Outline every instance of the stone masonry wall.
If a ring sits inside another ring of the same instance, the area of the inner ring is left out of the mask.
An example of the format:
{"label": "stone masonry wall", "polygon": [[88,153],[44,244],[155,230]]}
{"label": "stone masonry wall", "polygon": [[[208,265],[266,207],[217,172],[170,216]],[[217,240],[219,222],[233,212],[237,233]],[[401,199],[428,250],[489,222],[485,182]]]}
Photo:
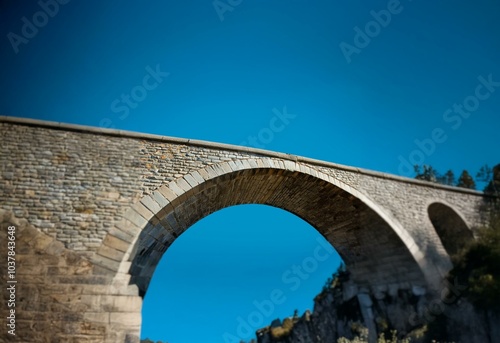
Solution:
{"label": "stone masonry wall", "polygon": [[[478,223],[476,208],[482,200],[481,192],[456,189],[380,173],[289,155],[221,144],[13,118],[0,117],[0,204],[1,242],[5,242],[7,226],[18,226],[17,248],[18,266],[18,327],[24,335],[8,338],[18,342],[107,342],[139,342],[142,300],[138,295],[138,288],[131,284],[131,262],[127,260],[138,241],[140,231],[158,224],[160,213],[175,215],[172,203],[188,205],[187,192],[197,186],[208,192],[224,186],[204,181],[209,180],[236,181],[230,178],[244,169],[249,181],[255,168],[269,171],[260,176],[263,189],[269,186],[265,178],[274,178],[276,190],[284,184],[278,179],[286,171],[288,179],[299,173],[308,180],[320,180],[311,184],[331,189],[330,194],[335,194],[336,183],[350,199],[346,206],[359,202],[377,213],[388,229],[397,231],[402,243],[399,247],[411,253],[421,268],[437,268],[427,275],[444,274],[450,266],[448,257],[429,219],[427,207],[434,202],[441,202],[453,209],[471,227]],[[297,203],[305,201],[299,195],[313,192],[298,193],[285,185],[281,190],[281,198],[293,193]],[[316,213],[318,219],[330,220],[337,204],[331,199],[331,213]],[[384,263],[396,263],[400,257],[394,252]],[[0,256],[6,261],[6,245],[1,245]],[[0,307],[2,318],[8,312],[3,302]],[[259,191],[254,185],[244,185],[246,189]],[[0,280],[5,283],[6,274],[2,274]]]}
{"label": "stone masonry wall", "polygon": [[117,137],[77,132],[72,132],[0,123],[3,143],[0,148],[0,171],[1,179],[0,184],[1,208],[12,211],[18,218],[26,218],[33,225],[42,231],[64,243],[68,249],[83,251],[94,251],[99,247],[108,230],[121,216],[126,208],[165,183],[205,166],[237,158],[248,158],[249,154],[176,144],[150,141],[135,138]]}
{"label": "stone masonry wall", "polygon": [[[30,223],[42,231],[64,243],[70,250],[93,251],[98,248],[107,231],[128,207],[163,184],[206,166],[227,161],[259,156],[258,152],[234,151],[154,140],[65,130],[19,125],[4,122],[0,124],[2,135],[2,144],[0,148],[0,184],[1,208],[12,211],[17,217],[28,219]],[[420,241],[432,244],[436,239],[425,210],[432,201],[444,200],[461,212],[470,225],[476,222],[475,205],[481,198],[479,194],[453,191],[440,187],[430,187],[427,183],[404,182],[358,172],[356,168],[340,169],[309,164],[310,167],[327,173],[365,194],[381,204],[408,229],[418,236]]]}

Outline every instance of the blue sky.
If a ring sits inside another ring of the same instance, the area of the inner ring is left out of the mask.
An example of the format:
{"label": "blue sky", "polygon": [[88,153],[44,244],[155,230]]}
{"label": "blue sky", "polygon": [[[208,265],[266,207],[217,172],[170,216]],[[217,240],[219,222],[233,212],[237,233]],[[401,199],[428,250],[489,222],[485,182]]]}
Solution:
{"label": "blue sky", "polygon": [[[1,114],[136,131],[219,142],[248,145],[412,177],[407,167],[415,162],[430,164],[442,172],[450,168],[457,174],[464,168],[475,174],[481,165],[499,163],[498,138],[500,98],[500,25],[498,21],[499,3],[493,0],[469,2],[387,1],[251,1],[247,0],[195,1],[61,1],[21,2],[7,0],[0,3]],[[224,332],[236,335],[239,317],[246,318],[256,309],[253,302],[268,299],[273,289],[283,290],[286,300],[265,317],[264,323],[311,307],[313,297],[339,262],[335,255],[320,264],[295,291],[281,279],[291,266],[300,264],[318,245],[318,232],[291,214],[263,206],[243,206],[224,209],[197,223],[175,242],[162,259],[144,303],[143,336],[175,343],[200,341],[225,343]],[[242,216],[248,220],[244,228],[235,221]]]}

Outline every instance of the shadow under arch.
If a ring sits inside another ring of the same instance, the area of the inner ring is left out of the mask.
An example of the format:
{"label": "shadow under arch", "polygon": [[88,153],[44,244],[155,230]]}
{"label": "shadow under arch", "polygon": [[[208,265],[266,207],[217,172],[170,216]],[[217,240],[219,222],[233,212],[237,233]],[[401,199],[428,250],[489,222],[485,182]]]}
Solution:
{"label": "shadow under arch", "polygon": [[137,285],[141,296],[145,294],[155,269],[163,254],[176,238],[197,221],[214,212],[233,205],[244,204],[264,204],[283,209],[301,218],[321,233],[335,248],[351,272],[356,284],[375,287],[394,284],[429,286],[429,278],[416,245],[412,238],[394,222],[389,224],[392,218],[376,207],[367,197],[327,175],[295,162],[261,158],[213,165],[185,176],[162,187],[151,196],[140,201],[151,214],[123,260],[130,263],[131,284]]}
{"label": "shadow under arch", "polygon": [[440,202],[434,202],[428,206],[428,212],[429,218],[433,225],[436,232],[439,237],[444,248],[450,257],[452,257],[458,253],[461,249],[465,247],[467,243],[474,239],[473,233],[459,214],[451,207]]}

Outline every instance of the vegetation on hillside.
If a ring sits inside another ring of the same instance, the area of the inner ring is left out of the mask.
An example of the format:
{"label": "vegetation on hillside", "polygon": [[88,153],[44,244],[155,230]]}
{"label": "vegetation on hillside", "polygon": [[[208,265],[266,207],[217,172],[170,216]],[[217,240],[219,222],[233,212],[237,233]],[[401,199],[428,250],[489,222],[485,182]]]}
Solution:
{"label": "vegetation on hillside", "polygon": [[499,164],[492,168],[487,165],[482,166],[476,174],[475,179],[473,178],[467,170],[463,170],[457,180],[454,173],[455,172],[449,170],[442,174],[429,165],[414,165],[415,179],[438,183],[440,184],[471,189],[476,189],[476,182],[481,182],[487,184],[483,191],[486,194],[500,196],[500,164]]}
{"label": "vegetation on hillside", "polygon": [[463,296],[467,297],[478,309],[482,310],[500,312],[500,198],[498,198],[500,187],[500,163],[491,170],[483,168],[483,174],[490,179],[484,190],[484,193],[493,197],[486,199],[482,210],[488,214],[487,225],[479,229],[477,239],[470,244],[454,258],[454,268],[450,273],[450,280],[458,280],[458,283],[468,285],[467,289],[464,291]]}
{"label": "vegetation on hillside", "polygon": [[[338,338],[337,343],[369,343],[368,336],[368,329],[364,327],[360,327],[357,331],[358,331],[358,335],[351,340],[344,337]],[[377,340],[377,343],[409,343],[412,341],[407,338],[402,339],[398,339],[397,335],[397,331],[391,331],[391,337],[387,338],[385,334],[380,334]]]}
{"label": "vegetation on hillside", "polygon": [[497,181],[499,177],[494,175],[495,173],[500,174],[500,164],[491,169],[488,165],[482,166],[476,174],[475,181],[474,179],[467,170],[463,170],[457,180],[453,171],[449,170],[442,174],[429,165],[414,165],[415,179],[433,182],[445,185],[471,189],[476,189],[476,182],[483,182],[488,184],[484,191],[494,195],[495,191],[497,195],[500,190],[500,184],[490,183],[489,182],[497,177]]}
{"label": "vegetation on hillside", "polygon": [[[396,329],[391,332],[390,338],[383,334],[380,334],[377,340],[377,343],[411,343],[413,339],[409,338],[402,338],[401,340],[398,336]],[[343,337],[338,339],[337,343],[369,343],[368,336],[368,330],[364,327],[360,327],[358,335],[351,340]],[[441,343],[435,340],[432,340],[432,343]],[[446,342],[440,342],[443,343],[448,343]],[[450,343],[455,343],[453,342],[447,342]]]}

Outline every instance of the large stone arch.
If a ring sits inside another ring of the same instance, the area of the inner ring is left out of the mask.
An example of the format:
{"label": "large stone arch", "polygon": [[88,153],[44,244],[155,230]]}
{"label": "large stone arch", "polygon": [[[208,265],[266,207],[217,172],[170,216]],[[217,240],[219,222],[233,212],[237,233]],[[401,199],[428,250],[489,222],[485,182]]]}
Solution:
{"label": "large stone arch", "polygon": [[[162,255],[178,236],[197,221],[219,209],[238,204],[264,204],[280,208],[297,215],[319,231],[336,249],[352,271],[355,280],[359,283],[373,286],[401,282],[423,283],[424,270],[420,268],[418,255],[414,256],[412,250],[414,243],[411,237],[397,227],[397,222],[384,212],[367,197],[356,190],[329,176],[297,163],[266,159],[251,159],[244,161],[228,162],[191,173],[163,187],[141,200],[136,209],[143,207],[140,211],[147,223],[139,228],[140,232],[128,251],[125,260],[131,263],[131,282],[137,284],[142,294],[146,291],[151,276]],[[148,211],[152,214],[147,218]]]}
{"label": "large stone arch", "polygon": [[176,238],[197,221],[219,209],[238,204],[265,204],[281,208],[295,214],[316,228],[337,250],[352,272],[354,280],[359,284],[374,288],[391,285],[396,287],[429,286],[438,281],[439,274],[434,266],[430,266],[420,253],[418,247],[411,237],[391,215],[385,212],[367,196],[332,177],[300,163],[269,158],[257,158],[212,165],[186,175],[159,188],[136,204],[124,215],[124,219],[108,233],[97,255],[117,262],[118,278],[129,277],[131,285],[137,285],[140,295],[144,295],[155,269],[163,254]]}

